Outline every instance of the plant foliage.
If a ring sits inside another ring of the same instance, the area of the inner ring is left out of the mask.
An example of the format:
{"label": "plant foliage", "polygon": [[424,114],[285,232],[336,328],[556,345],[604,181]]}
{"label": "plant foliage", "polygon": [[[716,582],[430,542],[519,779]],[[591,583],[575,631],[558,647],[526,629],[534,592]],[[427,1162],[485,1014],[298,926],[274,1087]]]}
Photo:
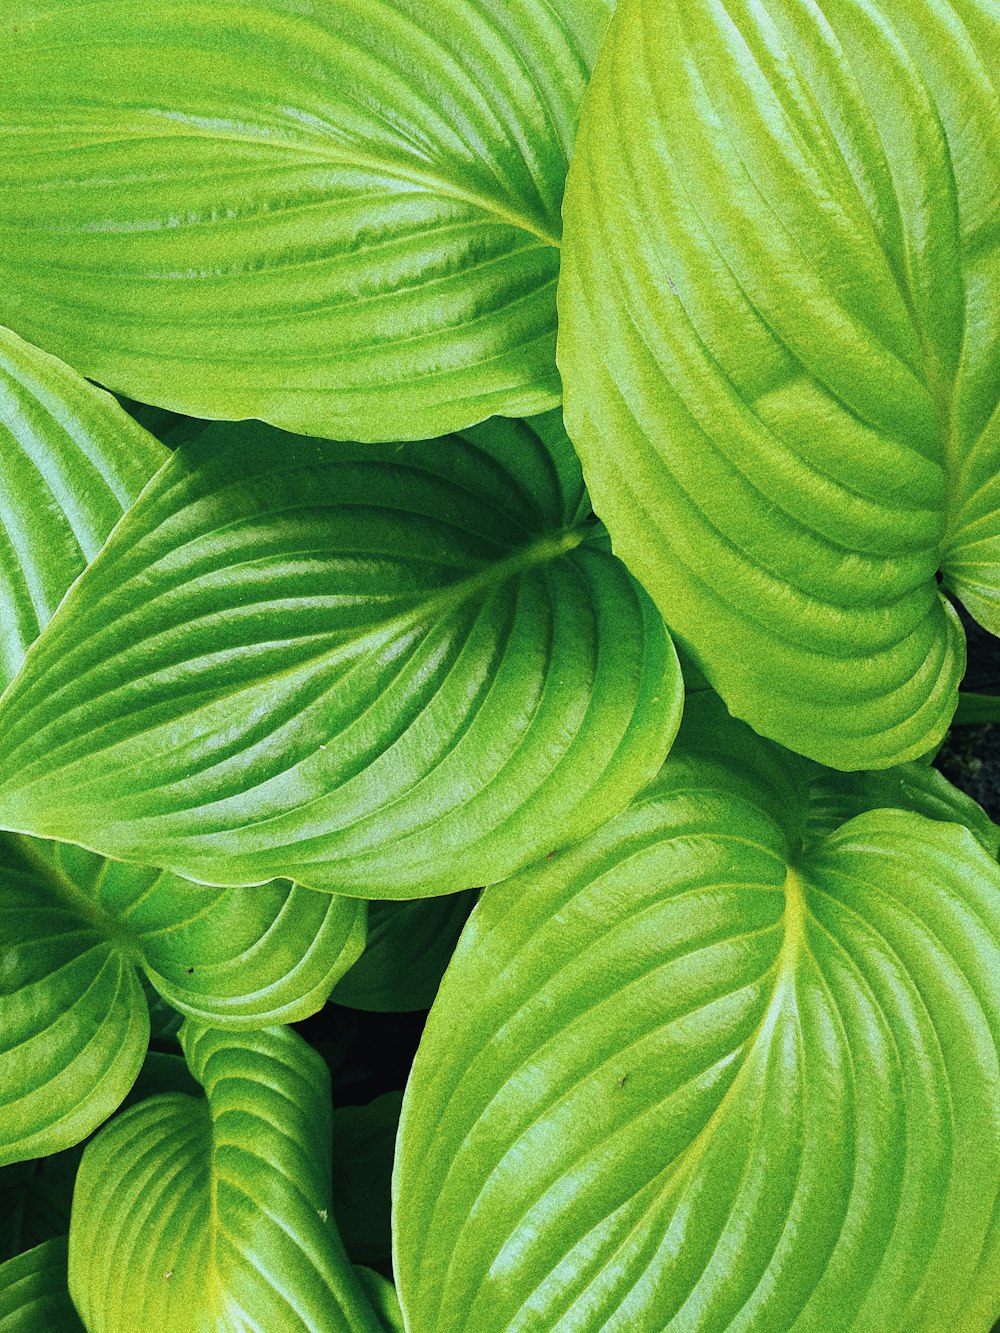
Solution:
{"label": "plant foliage", "polygon": [[0,1333],[986,1333],[1000,1313],[1000,827],[930,762],[950,724],[1000,718],[996,699],[963,691],[966,619],[1000,632],[1000,16],[994,0],[619,0],[474,0],[20,0],[1,12],[0,128],[0,793]]}

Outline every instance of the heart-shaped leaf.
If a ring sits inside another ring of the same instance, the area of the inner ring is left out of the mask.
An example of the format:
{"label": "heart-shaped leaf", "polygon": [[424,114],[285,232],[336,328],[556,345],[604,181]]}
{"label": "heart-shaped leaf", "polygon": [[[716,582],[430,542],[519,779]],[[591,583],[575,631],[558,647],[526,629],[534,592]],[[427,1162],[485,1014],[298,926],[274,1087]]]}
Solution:
{"label": "heart-shaped leaf", "polygon": [[70,1299],[67,1288],[67,1240],[64,1234],[0,1264],[0,1333],[84,1333],[84,1329]]}
{"label": "heart-shaped leaf", "polygon": [[102,383],[137,398],[207,417],[259,417],[303,433],[349,439],[419,438],[465,427],[494,413],[517,415],[553,407],[561,396],[554,356],[562,191],[579,105],[612,0],[433,0],[223,0],[210,4],[181,0],[139,9],[129,0],[10,0],[0,22],[5,61],[0,97],[0,173],[8,185],[0,202],[0,282],[10,323]]}
{"label": "heart-shaped leaf", "polygon": [[304,1018],[322,1006],[338,978],[362,952],[365,930],[365,905],[281,883],[241,890],[209,889],[157,871],[107,861],[80,848],[6,835],[0,837],[0,910],[5,924],[0,949],[0,1163],[48,1154],[80,1141],[118,1107],[141,1067],[150,1035],[149,1008],[136,969],[141,969],[163,997],[180,1010],[232,1028],[262,1027],[277,1021]]}
{"label": "heart-shaped leaf", "polygon": [[935,576],[988,628],[1000,632],[1000,254],[996,184],[1000,176],[1000,10],[980,0],[887,0],[804,6],[800,0],[622,0],[590,86],[566,196],[566,239],[560,291],[560,355],[570,432],[581,453],[594,502],[621,553],[734,712],[792,748],[840,768],[884,767],[917,756],[939,742],[955,709],[964,659],[961,627]]}
{"label": "heart-shaped leaf", "polygon": [[624,805],[661,764],[677,726],[683,689],[676,655],[655,607],[616,558],[589,510],[580,470],[556,413],[527,425],[498,420],[458,436],[401,448],[316,444],[259,426],[213,427],[178,451],[68,597],[0,705],[0,819],[10,828],[80,843],[121,859],[144,861],[214,884],[252,884],[283,874],[301,883],[367,897],[409,897],[456,891],[500,877],[584,833]]}
{"label": "heart-shaped leaf", "polygon": [[27,651],[75,579],[103,545],[114,525],[169,454],[157,441],[128,417],[110,395],[92,386],[65,365],[0,326],[0,689],[13,678]]}
{"label": "heart-shaped leaf", "polygon": [[374,902],[369,905],[367,938],[363,954],[337,984],[330,998],[334,1003],[366,1011],[385,1012],[411,1012],[430,1008],[444,972],[476,897],[474,890],[435,899],[406,902]]}
{"label": "heart-shaped leaf", "polygon": [[559,1329],[561,1333],[722,1333],[859,1333],[863,1330],[983,1333],[1000,1303],[1000,868],[967,829],[903,810],[869,810],[832,829],[825,809],[813,818],[815,768],[735,727],[694,724],[657,779],[629,809],[580,845],[482,895],[463,935],[432,1012],[404,1103],[394,1191],[396,1272],[409,1327],[443,1333]]}
{"label": "heart-shaped leaf", "polygon": [[190,1069],[205,1091],[204,1099],[169,1092],[136,1105],[105,1126],[85,1151],[78,1178],[70,1230],[69,1287],[90,1333],[133,1333],[137,1329],[242,1331],[254,1327],[277,1333],[380,1333],[382,1325],[366,1297],[329,1216],[331,1116],[329,1077],[321,1058],[288,1028],[278,1028],[234,1036],[187,1021],[180,1035]]}

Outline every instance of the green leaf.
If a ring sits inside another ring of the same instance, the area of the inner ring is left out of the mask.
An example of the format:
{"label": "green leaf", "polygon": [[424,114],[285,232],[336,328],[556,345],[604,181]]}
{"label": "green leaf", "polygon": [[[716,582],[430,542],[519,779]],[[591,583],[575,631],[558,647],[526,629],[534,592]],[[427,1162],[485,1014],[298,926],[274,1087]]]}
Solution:
{"label": "green leaf", "polygon": [[430,1008],[444,972],[476,897],[475,891],[435,899],[406,902],[372,902],[369,907],[367,940],[363,954],[337,984],[330,998],[334,1003],[361,1010],[380,1012],[411,1012]]}
{"label": "green leaf", "polygon": [[355,1271],[368,1299],[377,1313],[387,1333],[406,1333],[402,1312],[394,1285],[390,1281],[374,1270],[361,1266],[355,1266]]}
{"label": "green leaf", "polygon": [[0,1265],[0,1333],[84,1333],[84,1329],[69,1297],[66,1284],[67,1262],[67,1243],[65,1235],[46,1242]]}
{"label": "green leaf", "polygon": [[561,1333],[722,1333],[858,1333],[862,1330],[982,1333],[1000,1304],[1000,868],[966,828],[903,810],[868,810],[835,827],[814,808],[816,768],[732,726],[702,718],[683,735],[660,776],[627,811],[566,853],[484,893],[466,928],[432,1011],[404,1102],[394,1186],[395,1266],[408,1327],[441,1333],[559,1329]]}
{"label": "green leaf", "polygon": [[43,1242],[65,1234],[68,1229],[73,1188],[82,1149],[75,1147],[47,1157],[17,1163],[0,1168],[0,1200],[3,1206],[0,1216],[0,1263]]}
{"label": "green leaf", "polygon": [[559,352],[570,434],[580,451],[593,500],[622,555],[733,711],[763,733],[837,768],[883,767],[920,756],[940,740],[954,711],[964,659],[963,633],[936,575],[989,630],[1000,631],[1000,271],[996,187],[1000,171],[1000,13],[987,0],[842,0],[820,6],[793,0],[622,0],[590,84],[566,195]]}
{"label": "green leaf", "polygon": [[953,725],[980,725],[1000,722],[1000,697],[994,695],[962,691],[959,696],[958,706],[953,719]]}
{"label": "green leaf", "polygon": [[0,689],[14,677],[28,648],[48,622],[70,585],[104,544],[111,530],[169,453],[120,409],[111,396],[91,385],[60,362],[0,326]]}
{"label": "green leaf", "polygon": [[170,1092],[138,1104],[105,1126],[83,1154],[70,1228],[69,1287],[90,1333],[132,1333],[136,1330],[211,1329],[227,1333],[258,1327],[276,1333],[377,1333],[381,1325],[362,1291],[329,1217],[331,1116],[329,1078],[321,1058],[285,1027],[235,1036],[187,1022],[180,1035],[191,1072],[206,1091],[203,1099]]}
{"label": "green leaf", "polygon": [[173,1006],[214,1023],[240,1029],[303,1018],[321,1008],[338,977],[359,955],[364,944],[365,905],[280,883],[244,890],[208,889],[153,870],[110,862],[79,848],[5,835],[0,836],[0,907],[5,925],[0,951],[0,1164],[51,1153],[82,1140],[119,1106],[141,1067],[150,1035],[149,1011],[137,967]]}
{"label": "green leaf", "polygon": [[353,1261],[365,1263],[386,1261],[391,1254],[390,1189],[395,1145],[402,1095],[400,1091],[385,1093],[366,1105],[337,1107],[333,1114],[333,1216],[347,1252]]}
{"label": "green leaf", "polygon": [[367,897],[408,897],[453,892],[497,878],[583,834],[626,803],[660,766],[676,729],[683,690],[677,658],[658,612],[618,560],[588,508],[580,470],[556,413],[525,425],[497,420],[463,435],[406,447],[326,446],[257,426],[213,427],[178,451],[73,590],[0,705],[0,819],[7,827],[91,846],[108,855],[158,865],[207,883],[247,886],[282,874],[310,886]]}
{"label": "green leaf", "polygon": [[9,185],[0,204],[0,283],[12,325],[116,391],[200,417],[259,417],[296,432],[348,439],[387,440],[443,434],[499,413],[520,415],[552,408],[561,396],[555,361],[555,303],[563,185],[580,102],[612,0],[434,0],[306,0],[178,0],[141,10],[125,0],[10,0],[0,25],[5,61],[0,118],[6,130],[0,172]]}

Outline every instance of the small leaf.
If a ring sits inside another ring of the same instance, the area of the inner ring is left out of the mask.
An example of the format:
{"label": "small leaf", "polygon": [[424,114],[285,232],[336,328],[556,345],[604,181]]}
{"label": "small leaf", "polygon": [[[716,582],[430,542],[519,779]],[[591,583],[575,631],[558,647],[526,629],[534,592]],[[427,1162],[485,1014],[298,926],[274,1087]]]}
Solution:
{"label": "small leaf", "polygon": [[412,1012],[430,1008],[444,972],[476,897],[475,891],[435,899],[406,902],[374,902],[369,906],[367,942],[360,958],[340,980],[331,995],[332,1002],[352,1008],[378,1012]]}
{"label": "small leaf", "polygon": [[438,435],[500,413],[516,416],[554,407],[561,396],[554,356],[562,190],[580,102],[612,0],[433,0],[344,0],[320,4],[289,0],[176,1],[143,9],[123,0],[9,0],[0,27],[5,58],[0,117],[6,131],[0,173],[9,185],[0,204],[0,284],[11,323],[85,373],[135,398],[205,417],[259,417],[300,433],[372,441]]}
{"label": "small leaf", "polygon": [[1000,633],[1000,253],[996,230],[1000,145],[1000,10],[983,0],[893,0],[805,5],[799,0],[623,0],[612,22],[588,91],[566,192],[559,349],[569,431],[581,454],[593,501],[621,554],[734,713],[793,749],[841,769],[884,767],[917,758],[940,741],[954,712],[964,664],[964,635],[946,588],[989,630]]}
{"label": "small leaf", "polygon": [[358,957],[364,943],[364,905],[280,883],[249,890],[211,890],[153,870],[109,862],[80,848],[0,835],[0,905],[6,925],[0,952],[0,1163],[48,1154],[80,1141],[117,1108],[134,1081],[145,1055],[150,1033],[148,1006],[136,969],[141,969],[161,994],[182,1011],[234,1028],[263,1027],[277,1020],[304,1018],[321,1007],[338,977]]}
{"label": "small leaf", "polygon": [[388,1260],[391,1251],[390,1190],[395,1143],[402,1099],[402,1091],[383,1094],[364,1106],[346,1106],[335,1109],[333,1115],[333,1215],[348,1254],[355,1263],[370,1263]]}
{"label": "small leaf", "polygon": [[68,1231],[72,1194],[81,1151],[78,1146],[47,1157],[17,1163],[0,1168],[0,1197],[3,1207],[0,1217],[0,1263],[45,1241],[64,1235]]}
{"label": "small leaf", "polygon": [[133,1333],[137,1329],[210,1329],[233,1333],[252,1327],[279,1333],[380,1333],[381,1326],[348,1260],[335,1228],[329,1223],[331,1114],[328,1075],[322,1060],[292,1031],[282,1028],[235,1036],[187,1022],[180,1034],[190,1069],[205,1091],[204,1099],[169,1092],[136,1105],[102,1129],[85,1151],[79,1175],[70,1230],[69,1286],[90,1333]]}
{"label": "small leaf", "polygon": [[91,385],[60,362],[0,326],[0,689],[14,677],[28,648],[47,623],[73,581],[97,553],[120,518],[169,453],[122,411],[111,396]]}
{"label": "small leaf", "polygon": [[0,1333],[84,1333],[84,1329],[70,1299],[67,1289],[67,1241],[65,1235],[51,1240],[0,1264]]}
{"label": "small leaf", "polygon": [[683,688],[676,655],[655,607],[608,548],[606,535],[590,513],[580,471],[557,414],[528,424],[497,420],[460,436],[401,448],[316,444],[253,425],[211,428],[177,452],[64,603],[0,705],[0,816],[7,827],[94,847],[107,855],[157,865],[208,883],[246,886],[281,875],[306,885],[366,897],[411,897],[453,892],[497,878],[587,831],[626,803],[661,764],[678,724]]}
{"label": "small leaf", "polygon": [[905,1328],[912,1333],[983,1333],[1000,1301],[1000,868],[965,828],[904,810],[869,810],[833,827],[814,786],[822,771],[724,720],[690,719],[660,777],[621,815],[562,856],[485,891],[469,921],[427,1024],[404,1103],[394,1185],[395,1267],[408,1327],[444,1333],[557,1329],[562,1333],[684,1333],[735,1328],[755,1333],[854,1333]]}

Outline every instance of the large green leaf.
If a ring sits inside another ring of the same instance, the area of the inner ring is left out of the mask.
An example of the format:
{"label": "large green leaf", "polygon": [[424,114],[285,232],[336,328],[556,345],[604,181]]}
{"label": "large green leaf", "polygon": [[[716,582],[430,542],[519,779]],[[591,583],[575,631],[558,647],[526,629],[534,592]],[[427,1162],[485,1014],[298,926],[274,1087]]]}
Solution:
{"label": "large green leaf", "polygon": [[683,685],[672,644],[652,603],[608,549],[606,536],[589,511],[580,470],[556,413],[527,424],[497,420],[460,436],[399,448],[316,444],[259,425],[215,426],[180,448],[70,594],[0,705],[0,820],[10,828],[79,843],[123,859],[149,862],[210,883],[239,885],[283,875],[316,887],[369,897],[401,897],[450,892],[502,877],[620,810],[660,766],[677,727]]}
{"label": "large green leaf", "polygon": [[385,1012],[411,1012],[430,1008],[444,972],[476,897],[474,890],[435,899],[404,902],[372,902],[369,907],[367,938],[363,954],[337,984],[330,998],[334,1003],[366,1011]]}
{"label": "large green leaf", "polygon": [[4,923],[0,952],[0,1164],[51,1153],[80,1141],[117,1108],[134,1081],[145,1056],[150,1033],[149,1009],[136,969],[141,969],[160,994],[181,1011],[233,1028],[255,1027],[307,1017],[322,1006],[336,981],[361,953],[365,932],[365,905],[277,882],[252,889],[207,889],[169,874],[108,861],[76,847],[0,835],[0,914]]}
{"label": "large green leaf", "polygon": [[133,1333],[137,1330],[237,1333],[253,1328],[279,1333],[379,1333],[382,1325],[364,1294],[329,1216],[331,1114],[329,1077],[321,1058],[288,1028],[276,1028],[235,1037],[188,1021],[180,1034],[191,1071],[205,1090],[204,1099],[168,1092],[129,1109],[102,1130],[85,1151],[78,1178],[70,1230],[69,1286],[90,1333]]}
{"label": "large green leaf", "polygon": [[983,1333],[1000,1304],[1000,868],[966,828],[903,810],[866,811],[833,828],[815,769],[735,728],[700,717],[642,797],[585,842],[485,893],[470,919],[430,1017],[405,1099],[394,1187],[396,1271],[409,1328],[445,1333],[626,1333],[896,1333]]}
{"label": "large green leaf", "polygon": [[0,1265],[0,1333],[84,1333],[83,1327],[70,1299],[67,1288],[67,1238],[63,1236],[48,1241]]}
{"label": "large green leaf", "polygon": [[883,767],[930,750],[949,724],[963,667],[963,635],[935,574],[989,630],[1000,631],[1000,209],[1000,12],[993,0],[725,0],[624,0],[612,23],[588,95],[567,191],[565,255],[560,290],[560,355],[570,433],[581,452],[594,503],[620,552],[735,713],[789,746],[839,768]]}
{"label": "large green leaf", "polygon": [[0,203],[0,283],[8,322],[84,372],[133,397],[204,417],[262,417],[291,430],[334,438],[380,440],[437,435],[500,413],[518,415],[553,407],[561,395],[555,364],[555,289],[559,260],[561,198],[579,104],[612,0],[255,0],[168,0],[145,9],[125,0],[8,0],[0,20],[5,72],[0,92],[0,172],[8,186]]}
{"label": "large green leaf", "polygon": [[60,362],[0,326],[0,688],[12,679],[32,642],[51,617],[70,585],[103,545],[111,530],[169,454],[156,440],[130,419],[109,395],[91,385]]}

